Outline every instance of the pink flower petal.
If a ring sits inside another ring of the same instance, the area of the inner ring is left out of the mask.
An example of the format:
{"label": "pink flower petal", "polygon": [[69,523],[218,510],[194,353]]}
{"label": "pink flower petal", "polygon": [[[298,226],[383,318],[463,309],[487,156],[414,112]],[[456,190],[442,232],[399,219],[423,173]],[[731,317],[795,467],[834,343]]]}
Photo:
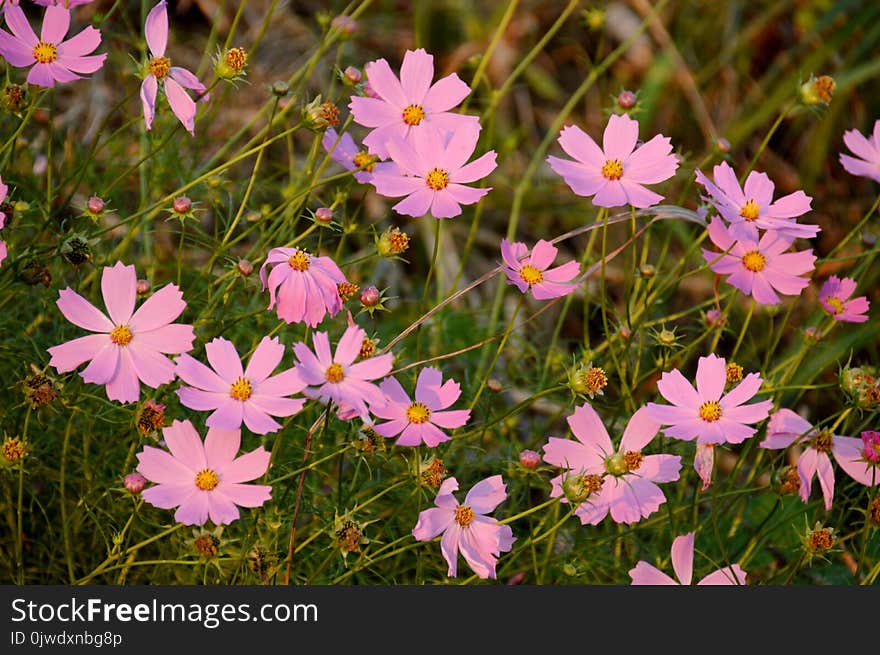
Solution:
{"label": "pink flower petal", "polygon": [[65,373],[76,369],[83,363],[94,359],[101,350],[108,346],[111,342],[106,334],[92,334],[72,340],[67,342],[47,349],[51,357],[49,365],[55,367],[58,373]]}
{"label": "pink flower petal", "polygon": [[699,358],[696,376],[696,383],[697,391],[700,395],[702,401],[718,401],[723,393],[726,382],[726,362],[724,358],[720,358],[713,354],[708,356]]}
{"label": "pink flower petal", "polygon": [[453,512],[449,509],[437,507],[433,507],[420,512],[416,526],[412,529],[412,536],[418,541],[428,541],[434,538],[446,529],[454,520]]}
{"label": "pink flower petal", "polygon": [[[79,59],[93,52],[101,44],[101,32],[92,26],[88,26],[72,37],[61,43],[57,43],[57,50],[59,62],[65,58]],[[102,62],[106,55],[99,55]]]}
{"label": "pink flower petal", "polygon": [[223,380],[231,384],[244,375],[239,356],[235,347],[230,341],[221,337],[219,337],[206,344],[205,349],[208,360],[212,367]]}
{"label": "pink flower petal", "polygon": [[606,160],[617,160],[622,162],[628,158],[635,148],[638,137],[639,123],[628,116],[619,114],[611,114],[603,135],[603,149]]}
{"label": "pink flower petal", "polygon": [[151,482],[173,485],[185,485],[194,486],[194,478],[195,472],[164,450],[150,446],[144,446],[143,451],[137,454],[139,465],[136,470]]}
{"label": "pink flower petal", "polygon": [[101,285],[103,298],[110,318],[116,326],[127,325],[132,316],[136,297],[136,274],[134,265],[127,266],[118,261],[114,267],[104,267],[102,274],[102,280]]}
{"label": "pink flower petal", "polygon": [[410,104],[400,82],[391,69],[387,61],[383,58],[366,64],[365,71],[371,87],[381,98],[400,110]]}
{"label": "pink flower petal", "polygon": [[660,424],[656,419],[652,417],[652,413],[646,407],[642,407],[633,414],[626,427],[620,441],[619,450],[624,451],[633,451],[640,452],[656,435],[660,428]]}
{"label": "pink flower petal", "polygon": [[582,443],[590,448],[600,457],[610,456],[614,451],[610,438],[600,418],[596,412],[589,404],[586,403],[575,408],[574,413],[567,418],[567,422],[572,432]]}
{"label": "pink flower petal", "polygon": [[163,428],[163,436],[173,456],[184,465],[194,471],[200,471],[208,466],[202,441],[192,424],[188,421],[173,420],[172,425]]}
{"label": "pink flower petal", "polygon": [[244,372],[244,376],[253,384],[258,384],[268,378],[281,361],[285,347],[280,342],[278,338],[265,336],[257,346],[250,358],[247,366]]}
{"label": "pink flower petal", "polygon": [[224,380],[211,369],[194,358],[186,354],[182,354],[176,360],[176,374],[186,383],[200,389],[218,393],[228,394],[230,389],[230,383]]}
{"label": "pink flower petal", "polygon": [[168,284],[151,295],[134,313],[131,317],[129,324],[134,332],[145,332],[158,329],[174,321],[186,309],[186,303],[183,299],[183,294],[175,284]]}
{"label": "pink flower petal", "polygon": [[146,130],[150,132],[155,115],[155,107],[158,85],[157,79],[153,75],[148,75],[144,79],[140,88],[140,98],[141,98]]}
{"label": "pink flower petal", "polygon": [[180,505],[188,501],[198,490],[193,480],[188,481],[190,482],[177,484],[160,484],[143,490],[141,495],[144,500],[155,507],[162,509],[171,509]]}
{"label": "pink flower petal", "polygon": [[501,475],[494,475],[479,482],[473,486],[465,497],[464,504],[470,507],[476,514],[486,514],[491,512],[502,502],[507,498],[506,488]]}
{"label": "pink flower petal", "polygon": [[220,471],[224,484],[248,482],[262,476],[268,470],[270,459],[270,453],[261,446],[256,449],[242,455],[226,466]]}
{"label": "pink flower petal", "polygon": [[180,84],[170,77],[166,77],[164,81],[164,85],[166,96],[173,112],[191,135],[194,135],[194,119],[197,111],[195,102],[189,96]]}
{"label": "pink flower petal", "polygon": [[439,80],[433,84],[423,98],[423,107],[427,113],[445,112],[459,105],[471,91],[470,87],[454,73]]}
{"label": "pink flower petal", "polygon": [[168,357],[150,348],[136,345],[134,341],[124,349],[130,358],[139,379],[149,387],[157,388],[174,380],[175,376],[175,365]]}
{"label": "pink flower petal", "polygon": [[400,82],[409,104],[422,105],[434,76],[433,56],[427,53],[422,47],[413,51],[409,50],[405,53],[400,72]]}
{"label": "pink flower petal", "polygon": [[580,128],[572,125],[562,129],[558,138],[558,143],[565,152],[574,159],[599,172],[607,159],[605,154],[592,138]]}
{"label": "pink flower petal", "polygon": [[690,532],[677,538],[673,542],[671,549],[671,556],[673,568],[681,585],[690,585],[692,581],[694,549],[694,533]]}
{"label": "pink flower petal", "polygon": [[199,411],[214,410],[226,402],[229,397],[228,391],[220,392],[206,391],[190,387],[180,387],[176,392],[182,404],[187,407]]}
{"label": "pink flower petal", "polygon": [[267,485],[243,484],[236,483],[228,484],[224,482],[217,487],[223,491],[221,492],[237,505],[244,507],[253,508],[262,506],[265,502],[271,499],[271,486]]}
{"label": "pink flower petal", "polygon": [[59,298],[56,302],[57,306],[68,321],[80,327],[90,331],[108,333],[113,330],[114,325],[102,312],[80,295],[69,288],[59,291]]}
{"label": "pink flower petal", "polygon": [[38,44],[39,40],[30,25],[22,9],[17,5],[9,5],[8,2],[4,14],[6,23],[16,38],[32,51],[34,47]]}
{"label": "pink flower petal", "polygon": [[241,430],[225,430],[210,428],[207,433],[204,443],[204,449],[207,467],[216,471],[224,470],[231,464],[240,449],[241,441]]}
{"label": "pink flower petal", "polygon": [[653,586],[666,585],[677,585],[678,583],[672,578],[647,562],[639,561],[634,568],[628,572],[632,580],[632,585],[649,585]]}
{"label": "pink flower petal", "polygon": [[140,386],[136,368],[130,355],[125,348],[119,348],[120,352],[119,355],[117,371],[113,378],[106,385],[106,391],[107,395],[110,400],[117,400],[123,403],[133,402],[137,402],[139,398]]}
{"label": "pink flower petal", "polygon": [[206,425],[213,428],[224,430],[239,430],[243,420],[244,410],[242,402],[231,397],[227,396],[219,405],[215,411],[206,419]]}
{"label": "pink flower petal", "polygon": [[83,371],[81,375],[84,381],[95,384],[107,384],[116,376],[119,369],[119,364],[121,348],[107,339],[104,346],[96,353],[91,362]]}
{"label": "pink flower petal", "polygon": [[242,403],[243,420],[245,424],[253,433],[262,435],[274,432],[278,430],[282,427],[280,423],[271,418],[267,413],[258,407],[256,403],[248,402]]}
{"label": "pink flower petal", "polygon": [[167,12],[165,0],[161,0],[158,4],[156,4],[148,14],[145,23],[145,35],[148,46],[153,57],[160,57],[165,54],[169,29]]}

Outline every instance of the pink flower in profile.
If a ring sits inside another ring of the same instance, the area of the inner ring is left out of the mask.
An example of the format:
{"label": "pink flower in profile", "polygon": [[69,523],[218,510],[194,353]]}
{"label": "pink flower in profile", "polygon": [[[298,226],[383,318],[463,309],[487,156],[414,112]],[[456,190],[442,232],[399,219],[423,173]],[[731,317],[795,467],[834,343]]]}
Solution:
{"label": "pink flower in profile", "polygon": [[496,519],[486,516],[507,498],[506,488],[501,475],[495,475],[479,482],[473,486],[465,497],[464,504],[460,504],[453,494],[460,487],[455,477],[446,478],[442,483],[434,502],[436,506],[422,511],[412,532],[413,537],[419,541],[429,541],[442,533],[441,552],[448,565],[448,575],[454,578],[457,574],[457,561],[459,551],[471,569],[482,579],[496,578],[496,564],[501,552],[509,552],[515,540],[509,525],[500,525]]}
{"label": "pink flower in profile", "polygon": [[211,369],[189,355],[184,354],[177,358],[176,372],[182,381],[193,386],[184,386],[176,391],[183,405],[196,410],[215,410],[206,420],[206,425],[223,430],[238,430],[243,422],[255,434],[265,434],[273,432],[283,427],[270,416],[285,417],[300,412],[305,400],[284,397],[301,391],[305,385],[292,368],[275,375],[271,374],[281,361],[285,349],[278,339],[265,336],[251,355],[246,369],[244,369],[234,345],[224,338],[216,338],[204,346]]}
{"label": "pink flower in profile", "polygon": [[398,213],[418,217],[424,216],[429,210],[435,218],[449,218],[461,214],[461,205],[474,204],[490,191],[491,187],[477,188],[465,186],[490,174],[496,167],[496,154],[494,150],[469,163],[465,163],[473,153],[478,141],[478,130],[465,127],[446,135],[435,129],[427,128],[415,132],[409,143],[396,136],[386,144],[398,170],[379,171],[374,174],[372,182],[378,194],[389,197],[408,196],[392,207]]}
{"label": "pink flower in profile", "polygon": [[764,172],[751,171],[746,179],[745,185],[741,188],[732,167],[725,161],[713,168],[714,184],[700,170],[696,171],[696,179],[709,193],[709,199],[723,217],[730,223],[730,232],[736,240],[758,241],[759,235],[758,229],[772,230],[791,240],[798,237],[807,238],[815,236],[820,230],[819,226],[799,223],[793,219],[811,210],[811,198],[800,190],[773,201],[775,185]]}
{"label": "pink flower in profile", "polygon": [[570,496],[580,503],[575,511],[582,524],[598,525],[609,513],[614,522],[632,524],[654,513],[667,499],[657,483],[671,482],[679,479],[681,459],[678,455],[643,455],[642,451],[657,434],[660,425],[641,407],[631,418],[616,450],[597,412],[588,403],[577,407],[567,421],[577,441],[550,437],[544,448],[544,462],[567,470],[551,480],[551,497],[563,497],[561,502],[567,502]]}
{"label": "pink flower in profile", "polygon": [[196,113],[196,105],[184,89],[195,90],[198,101],[206,102],[210,99],[207,89],[194,74],[184,68],[172,66],[170,58],[165,55],[167,46],[169,30],[166,2],[162,0],[149,12],[145,22],[145,35],[151,58],[148,63],[148,71],[142,83],[140,91],[146,129],[151,130],[154,115],[159,82],[163,84],[164,91],[173,112],[190,134],[194,134],[194,121]]}
{"label": "pink flower in profile", "polygon": [[427,127],[438,128],[443,131],[455,133],[464,128],[479,128],[479,117],[449,112],[470,93],[470,87],[453,73],[431,84],[434,74],[433,56],[420,49],[405,52],[399,80],[384,58],[366,64],[365,71],[370,89],[374,95],[370,97],[353,96],[349,105],[354,121],[359,124],[373,129],[363,141],[372,153],[383,159],[392,157],[386,144],[395,137],[409,141]]}
{"label": "pink flower in profile", "polygon": [[524,243],[518,242],[510,243],[505,237],[501,244],[501,252],[508,284],[515,285],[523,294],[530,290],[536,299],[544,300],[568,295],[577,288],[578,284],[575,280],[581,270],[577,261],[570,261],[560,266],[549,269],[559,250],[549,242],[542,239],[538,241],[530,253]]}
{"label": "pink flower in profile", "polygon": [[416,446],[423,442],[431,448],[451,438],[439,428],[452,429],[463,426],[470,417],[470,410],[447,410],[461,395],[460,385],[451,379],[443,383],[441,372],[437,368],[425,367],[419,374],[416,385],[414,401],[408,396],[400,383],[393,377],[386,378],[379,386],[385,396],[383,404],[371,407],[371,412],[377,417],[388,421],[372,425],[377,434],[387,437],[400,435],[395,443],[400,446]]}
{"label": "pink flower in profile", "polygon": [[163,509],[177,508],[174,517],[176,521],[188,525],[203,525],[209,518],[216,525],[228,524],[240,518],[239,507],[261,507],[271,496],[271,485],[244,484],[263,475],[269,467],[270,455],[262,446],[239,457],[241,434],[239,430],[227,431],[209,428],[204,443],[190,421],[176,421],[163,429],[163,437],[170,451],[146,445],[137,456],[139,461],[138,472],[156,485],[142,491],[143,499],[154,506]]}
{"label": "pink flower in profile", "polygon": [[847,277],[841,279],[833,275],[823,284],[820,292],[819,299],[822,306],[837,322],[864,322],[868,320],[867,312],[870,304],[866,296],[862,296],[850,299],[856,288],[856,281]]}
{"label": "pink flower in profile", "polygon": [[562,129],[558,141],[563,150],[576,161],[549,156],[547,160],[551,168],[562,177],[575,194],[582,196],[594,196],[592,200],[595,205],[608,208],[628,205],[641,209],[656,204],[664,197],[647,189],[642,185],[659,183],[673,176],[679,165],[678,159],[673,155],[670,139],[658,134],[642,146],[637,146],[639,127],[638,122],[626,115],[611,114],[603,135],[603,148],[599,147],[593,139],[577,126],[567,126]]}
{"label": "pink flower in profile", "polygon": [[85,336],[48,349],[51,359],[49,363],[60,373],[72,371],[86,361],[91,362],[80,374],[85,382],[106,386],[107,398],[125,403],[138,401],[140,392],[139,381],[155,389],[175,378],[174,364],[166,355],[190,351],[195,337],[192,326],[172,322],[182,313],[186,306],[179,288],[173,284],[168,284],[154,293],[135,311],[137,281],[135,267],[118,263],[113,267],[104,267],[102,275],[102,295],[110,318],[69,287],[60,291],[57,305],[66,318],[75,325],[98,334]]}
{"label": "pink flower in profile", "polygon": [[855,129],[844,132],[843,140],[855,157],[840,152],[839,159],[841,164],[846,171],[853,175],[870,178],[876,182],[880,182],[880,118],[874,122],[873,134],[867,138]]}
{"label": "pink flower in profile", "polygon": [[0,54],[14,67],[31,67],[26,82],[44,87],[54,87],[56,82],[64,83],[82,79],[82,74],[93,73],[102,67],[107,54],[90,55],[101,43],[101,32],[90,25],[70,39],[64,40],[70,26],[70,11],[62,6],[49,6],[46,10],[39,39],[34,33],[22,9],[17,4],[7,5],[4,14],[6,23],[12,34],[0,29]]}
{"label": "pink flower in profile", "polygon": [[[58,6],[70,8],[91,3],[94,0],[31,0],[36,4],[46,7],[53,6]],[[14,3],[18,4],[17,0]]]}
{"label": "pink flower in profile", "polygon": [[[0,177],[0,207],[7,196],[8,188],[9,187],[2,182],[2,177]],[[0,264],[4,261],[7,256],[7,247],[4,241],[0,241]],[[3,211],[0,211],[0,231],[5,227],[6,215]]]}
{"label": "pink flower in profile", "polygon": [[[674,585],[678,584],[688,586],[692,584],[694,548],[694,533],[691,532],[676,538],[673,542],[671,550],[672,565],[676,575],[678,582],[652,565],[642,560],[629,572],[633,585]],[[714,571],[702,578],[696,585],[746,585],[746,573],[737,563]]]}
{"label": "pink flower in profile", "polygon": [[[342,299],[339,294],[338,284],[346,282],[345,276],[333,260],[326,256],[314,256],[299,248],[278,247],[271,249],[259,272],[263,290],[269,289],[270,301],[267,309],[271,310],[277,304],[277,316],[288,323],[304,322],[311,327],[317,326],[328,313],[334,317],[342,308]],[[269,266],[273,267],[270,273],[266,273]]]}
{"label": "pink flower in profile", "polygon": [[749,239],[736,240],[731,231],[715,216],[709,223],[708,233],[712,241],[724,254],[703,249],[703,256],[715,273],[728,276],[726,281],[762,305],[774,305],[781,301],[779,295],[798,295],[809,283],[809,278],[800,276],[813,270],[816,257],[811,250],[792,252],[785,252],[792,245],[792,239],[773,231],[766,231],[757,242]]}
{"label": "pink flower in profile", "polygon": [[322,145],[331,158],[347,170],[354,171],[353,176],[360,184],[371,183],[374,171],[395,169],[393,162],[379,162],[376,156],[370,154],[365,150],[358,148],[350,134],[346,133],[339,135],[330,127],[325,130],[322,140]]}
{"label": "pink flower in profile", "polygon": [[377,355],[356,363],[366,332],[358,326],[349,326],[340,338],[334,355],[331,351],[327,333],[318,331],[313,333],[314,354],[303,341],[293,346],[297,361],[294,369],[305,384],[309,385],[304,392],[307,397],[319,399],[323,404],[333,401],[343,408],[353,410],[365,421],[370,420],[366,402],[376,407],[385,403],[385,397],[379,387],[370,381],[386,376],[391,370],[393,357],[392,353]]}

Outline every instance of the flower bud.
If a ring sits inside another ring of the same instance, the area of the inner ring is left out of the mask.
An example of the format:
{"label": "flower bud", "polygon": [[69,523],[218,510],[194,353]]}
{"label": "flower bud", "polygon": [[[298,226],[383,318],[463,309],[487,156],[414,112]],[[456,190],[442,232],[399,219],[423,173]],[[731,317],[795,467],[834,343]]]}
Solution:
{"label": "flower bud", "polygon": [[408,249],[409,245],[409,236],[394,226],[393,228],[388,228],[380,235],[376,241],[376,250],[380,257],[392,257],[400,255]]}
{"label": "flower bud", "polygon": [[245,259],[240,259],[237,263],[237,269],[241,275],[246,277],[252,274],[254,270],[254,265],[249,260]]}
{"label": "flower bud", "polygon": [[235,47],[226,51],[222,58],[218,62],[215,68],[218,77],[227,80],[232,80],[243,75],[248,55],[244,48],[239,47]]}
{"label": "flower bud", "polygon": [[712,327],[722,327],[726,324],[726,320],[723,315],[722,311],[718,309],[712,309],[705,312],[704,317],[707,326]]}
{"label": "flower bud", "polygon": [[26,107],[28,103],[26,87],[16,84],[9,83],[4,88],[0,102],[5,110],[11,113],[16,114],[21,113]]}
{"label": "flower bud", "polygon": [[731,149],[731,144],[726,138],[720,137],[717,138],[715,143],[716,147],[720,152],[725,153],[729,153]]}
{"label": "flower bud", "polygon": [[527,469],[532,470],[537,469],[541,462],[541,458],[540,454],[533,450],[525,449],[520,452],[519,459],[520,465]]}
{"label": "flower bud", "polygon": [[105,202],[99,196],[91,196],[87,202],[86,211],[90,216],[95,218],[99,217],[104,213],[106,206]]}
{"label": "flower bud", "polygon": [[9,465],[14,465],[20,463],[29,452],[29,445],[24,441],[18,437],[10,438],[5,438],[0,446],[0,458],[5,463]]}
{"label": "flower bud", "polygon": [[584,475],[578,474],[569,474],[563,478],[562,483],[563,492],[566,498],[571,504],[576,505],[580,504],[586,501],[590,495],[601,490],[603,483],[602,476],[595,474]]}
{"label": "flower bud", "polygon": [[303,120],[307,127],[315,131],[321,131],[325,129],[329,126],[336,126],[339,122],[339,109],[335,104],[329,101],[322,101],[320,95],[303,108],[302,114]]}
{"label": "flower bud", "polygon": [[[874,431],[862,431],[861,436],[863,443],[862,455],[866,461],[875,465],[880,464],[880,432]],[[880,479],[880,471],[877,472],[878,479]]]}
{"label": "flower bud", "polygon": [[172,205],[173,212],[180,215],[186,215],[192,210],[192,202],[190,198],[186,196],[179,196],[173,200]]}
{"label": "flower bud", "polygon": [[381,295],[377,287],[373,286],[369,286],[362,291],[360,295],[360,302],[366,307],[374,307],[379,303]]}
{"label": "flower bud", "polygon": [[352,66],[347,66],[343,72],[343,79],[346,84],[353,86],[361,82],[362,80],[362,74],[360,70]]}
{"label": "flower bud", "polygon": [[335,16],[330,23],[332,28],[335,28],[340,30],[342,36],[349,37],[353,35],[356,31],[358,26],[356,20],[344,14]]}
{"label": "flower bud", "polygon": [[799,96],[802,103],[809,106],[822,104],[827,105],[831,102],[836,84],[833,78],[827,75],[823,75],[818,77],[813,76],[799,88]]}
{"label": "flower bud", "polygon": [[132,494],[139,494],[144,488],[147,479],[139,473],[135,472],[129,474],[124,477],[124,486],[127,491]]}
{"label": "flower bud", "polygon": [[315,220],[321,224],[328,225],[332,222],[334,215],[332,210],[326,207],[319,207],[315,212]]}
{"label": "flower bud", "polygon": [[604,395],[603,389],[607,386],[608,382],[607,374],[602,368],[593,366],[592,362],[585,364],[581,363],[569,369],[568,376],[568,386],[577,394],[588,396],[592,399],[596,395]]}
{"label": "flower bud", "polygon": [[676,345],[676,337],[675,332],[664,328],[657,335],[657,340],[658,344],[666,347],[670,347]]}
{"label": "flower bud", "polygon": [[272,84],[271,89],[272,94],[280,98],[286,97],[290,92],[289,86],[286,82],[282,81],[277,81]]}
{"label": "flower bud", "polygon": [[617,97],[617,103],[620,108],[626,110],[632,109],[636,105],[637,99],[635,94],[628,90],[622,90]]}
{"label": "flower bud", "polygon": [[136,283],[136,293],[141,296],[148,294],[150,292],[151,286],[149,280],[145,279],[138,279]]}

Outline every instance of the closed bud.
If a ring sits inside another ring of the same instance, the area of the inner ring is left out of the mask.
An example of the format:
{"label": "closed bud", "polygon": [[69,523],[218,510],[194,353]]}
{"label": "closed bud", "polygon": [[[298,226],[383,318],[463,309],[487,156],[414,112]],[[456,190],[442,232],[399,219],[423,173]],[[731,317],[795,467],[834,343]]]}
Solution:
{"label": "closed bud", "polygon": [[379,303],[381,295],[377,287],[373,286],[369,286],[362,291],[360,295],[360,302],[366,307],[374,307]]}
{"label": "closed bud", "polygon": [[287,96],[290,92],[289,86],[286,82],[282,81],[277,81],[272,84],[271,88],[271,92],[277,97],[282,98]]}
{"label": "closed bud", "polygon": [[326,207],[319,207],[315,212],[315,220],[319,223],[326,225],[328,225],[332,222],[334,215],[332,210]]}
{"label": "closed bud", "polygon": [[190,198],[186,196],[179,196],[173,200],[172,205],[173,212],[180,215],[186,215],[192,210],[192,202]]}
{"label": "closed bud", "polygon": [[343,79],[346,84],[353,86],[361,82],[362,80],[362,74],[360,70],[352,66],[347,66],[343,72]]}
{"label": "closed bud", "polygon": [[537,469],[541,462],[541,458],[540,454],[533,450],[526,449],[520,452],[519,459],[520,465],[527,469],[532,470]]}
{"label": "closed bud", "polygon": [[135,472],[125,476],[123,483],[126,490],[132,494],[139,494],[144,488],[147,479],[139,473]]}
{"label": "closed bud", "polygon": [[246,277],[252,274],[254,270],[254,265],[249,260],[245,259],[239,259],[237,265],[237,269],[240,274]]}
{"label": "closed bud", "polygon": [[150,293],[151,285],[148,279],[138,279],[136,283],[136,290],[137,294],[142,296]]}
{"label": "closed bud", "polygon": [[331,27],[339,30],[343,36],[348,37],[352,36],[357,31],[357,24],[356,20],[346,15],[338,15],[331,20]]}
{"label": "closed bud", "polygon": [[99,196],[92,196],[87,200],[86,210],[89,215],[95,218],[99,217],[104,213],[106,205],[104,201]]}
{"label": "closed bud", "polygon": [[632,91],[624,90],[619,93],[617,99],[617,103],[620,108],[626,110],[632,109],[636,104],[637,100],[636,96]]}

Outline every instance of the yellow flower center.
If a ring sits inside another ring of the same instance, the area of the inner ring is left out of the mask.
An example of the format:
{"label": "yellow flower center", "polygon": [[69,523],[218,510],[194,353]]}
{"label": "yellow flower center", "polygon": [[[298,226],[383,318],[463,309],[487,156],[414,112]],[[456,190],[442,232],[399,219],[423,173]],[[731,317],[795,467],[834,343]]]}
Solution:
{"label": "yellow flower center", "polygon": [[431,413],[430,409],[422,403],[418,402],[413,402],[405,413],[410,423],[421,424],[428,421]]}
{"label": "yellow flower center", "polygon": [[409,105],[402,111],[402,117],[405,123],[411,126],[419,125],[422,120],[425,116],[425,113],[423,107],[419,105]]}
{"label": "yellow flower center", "polygon": [[360,359],[366,359],[371,357],[375,354],[376,350],[376,342],[369,338],[365,337],[362,342],[359,354]]}
{"label": "yellow flower center", "polygon": [[619,180],[623,174],[623,166],[621,162],[615,159],[616,160],[607,160],[601,170],[602,175],[609,180]]}
{"label": "yellow flower center", "polygon": [[834,314],[840,314],[844,312],[845,307],[843,301],[836,297],[832,296],[826,299],[827,304],[834,308]]}
{"label": "yellow flower center", "polygon": [[527,284],[532,285],[542,282],[543,278],[542,272],[536,268],[530,265],[524,265],[519,272],[520,276]]}
{"label": "yellow flower center", "polygon": [[225,63],[236,72],[240,72],[242,71],[247,60],[247,53],[242,47],[235,47],[226,52],[225,59]]}
{"label": "yellow flower center", "polygon": [[729,384],[733,384],[742,380],[744,370],[742,366],[734,362],[729,362],[726,367],[726,379]]}
{"label": "yellow flower center", "polygon": [[741,217],[750,222],[757,220],[758,219],[760,206],[751,198],[741,209],[740,214]]}
{"label": "yellow flower center", "polygon": [[28,451],[27,446],[19,437],[5,439],[2,444],[2,455],[9,463],[14,464],[19,462],[24,458]]}
{"label": "yellow flower center", "polygon": [[461,526],[464,527],[468,526],[473,520],[475,515],[473,511],[469,506],[461,505],[455,509],[454,520]]}
{"label": "yellow flower center", "polygon": [[623,459],[628,472],[637,470],[641,465],[643,458],[641,452],[633,451],[629,451],[624,454]]}
{"label": "yellow flower center", "polygon": [[231,385],[230,396],[234,399],[240,401],[248,400],[252,394],[252,386],[249,380],[245,379],[244,377],[240,377]]}
{"label": "yellow flower center", "polygon": [[169,73],[171,65],[170,58],[164,57],[156,57],[150,60],[149,67],[150,74],[154,76],[158,80],[163,80]]}
{"label": "yellow flower center", "polygon": [[436,169],[431,170],[426,177],[426,183],[428,187],[435,191],[443,190],[449,184],[449,175],[447,171],[435,168]]}
{"label": "yellow flower center", "polygon": [[212,491],[219,483],[219,478],[216,472],[210,469],[203,469],[196,474],[195,483],[198,488],[205,491]]}
{"label": "yellow flower center", "polygon": [[343,366],[337,363],[333,363],[326,369],[325,378],[329,383],[339,383],[345,378]]}
{"label": "yellow flower center", "polygon": [[369,172],[374,169],[376,161],[376,157],[373,156],[362,150],[357,153],[353,158],[353,162],[355,166]]}
{"label": "yellow flower center", "polygon": [[601,391],[608,383],[607,373],[601,367],[591,367],[583,373],[583,381],[588,390],[594,393]]}
{"label": "yellow flower center", "polygon": [[722,413],[720,405],[714,401],[707,401],[700,405],[698,412],[700,418],[707,422],[714,422],[720,419]]}
{"label": "yellow flower center", "polygon": [[294,254],[289,257],[288,262],[289,264],[294,270],[302,272],[308,270],[310,263],[310,258],[308,254],[301,250],[297,250]]}
{"label": "yellow flower center", "polygon": [[819,452],[826,453],[831,452],[833,444],[833,435],[831,431],[827,429],[823,429],[817,433],[813,441],[814,448]]}
{"label": "yellow flower center", "polygon": [[763,270],[767,261],[765,256],[756,250],[754,251],[749,251],[742,256],[742,262],[744,267],[748,270],[756,273]]}
{"label": "yellow flower center", "polygon": [[110,338],[113,343],[117,345],[124,346],[128,345],[131,341],[133,337],[131,330],[126,326],[123,325],[117,326],[110,332]]}
{"label": "yellow flower center", "polygon": [[43,64],[55,62],[57,58],[57,47],[53,44],[41,41],[33,48],[33,55],[37,62]]}

